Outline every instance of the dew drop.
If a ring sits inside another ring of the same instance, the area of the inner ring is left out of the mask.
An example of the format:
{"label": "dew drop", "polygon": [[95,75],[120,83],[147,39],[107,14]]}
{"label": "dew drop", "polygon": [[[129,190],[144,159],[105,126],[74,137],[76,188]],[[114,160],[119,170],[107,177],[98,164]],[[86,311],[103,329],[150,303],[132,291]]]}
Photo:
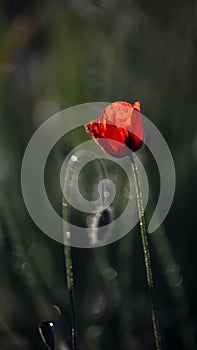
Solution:
{"label": "dew drop", "polygon": [[77,162],[78,160],[78,159],[76,155],[72,155],[71,158],[71,159],[73,162]]}
{"label": "dew drop", "polygon": [[69,238],[71,238],[71,234],[68,230],[66,233],[67,238],[71,239]]}
{"label": "dew drop", "polygon": [[110,192],[108,191],[104,191],[103,195],[104,195],[105,198],[109,198],[110,196]]}

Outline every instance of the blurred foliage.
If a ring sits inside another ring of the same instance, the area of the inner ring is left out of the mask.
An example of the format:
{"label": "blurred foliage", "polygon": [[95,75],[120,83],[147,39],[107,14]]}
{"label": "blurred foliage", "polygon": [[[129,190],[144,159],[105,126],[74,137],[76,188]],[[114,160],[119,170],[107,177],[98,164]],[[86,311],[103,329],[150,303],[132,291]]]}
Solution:
{"label": "blurred foliage", "polygon": [[[177,184],[174,202],[163,227],[150,237],[158,306],[164,349],[195,350],[197,312],[196,265],[196,180],[195,173],[197,157],[196,100],[197,22],[197,3],[193,1],[166,1],[74,0],[50,0],[40,2],[36,0],[2,0],[0,4],[0,133],[1,139],[0,162],[0,346],[2,350],[18,349],[23,350],[42,349],[46,348],[39,335],[38,324],[45,320],[53,320],[58,341],[57,349],[64,349],[64,341],[68,338],[70,323],[69,302],[66,287],[63,247],[40,232],[28,215],[22,196],[20,182],[20,171],[23,154],[30,138],[41,123],[59,110],[78,104],[93,101],[140,100],[143,113],[151,119],[163,134],[173,154],[177,177]],[[106,247],[92,250],[73,249],[76,295],[78,318],[80,349],[93,350],[109,349],[138,350],[154,348],[148,297],[140,238],[137,227],[121,240]],[[82,129],[66,140],[61,140],[58,147],[53,151],[47,165],[46,180],[49,197],[58,211],[62,210],[58,171],[66,153],[88,136]],[[148,219],[150,217],[157,199],[159,182],[157,168],[149,152],[145,148],[139,153],[147,172],[152,189],[147,210]],[[54,308],[54,304],[60,307],[62,314]]]}

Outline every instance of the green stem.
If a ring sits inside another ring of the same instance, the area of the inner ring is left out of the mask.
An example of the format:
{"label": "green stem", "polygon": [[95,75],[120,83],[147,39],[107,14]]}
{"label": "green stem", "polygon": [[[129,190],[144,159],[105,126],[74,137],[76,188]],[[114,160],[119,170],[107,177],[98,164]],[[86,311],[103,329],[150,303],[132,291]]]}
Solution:
{"label": "green stem", "polygon": [[140,187],[140,181],[137,166],[134,160],[132,159],[131,165],[133,170],[135,185],[137,200],[137,205],[139,214],[140,228],[142,243],[143,247],[144,257],[146,272],[147,281],[149,290],[150,301],[151,307],[151,311],[153,327],[155,343],[156,347],[157,350],[162,350],[158,318],[157,313],[155,300],[154,289],[153,277],[151,260],[150,253],[149,242],[147,230],[144,210],[143,201],[142,195]]}
{"label": "green stem", "polygon": [[[71,313],[72,335],[72,350],[76,350],[77,348],[77,336],[78,338],[77,331],[76,311],[75,304],[74,287],[73,266],[71,242],[71,233],[69,229],[69,222],[70,212],[69,203],[68,205],[64,198],[63,197],[62,207],[64,223],[63,226],[64,251],[64,256],[66,269],[66,273],[67,285],[70,301]],[[64,187],[65,187],[67,182],[67,178],[65,178],[65,182]]]}
{"label": "green stem", "polygon": [[[73,191],[73,179],[75,175],[75,171],[76,163],[71,160],[68,163],[65,175],[63,193],[66,193],[66,197],[68,198],[68,202],[66,201],[64,195],[62,201],[62,215],[64,220],[63,225],[63,231],[64,251],[64,255],[66,270],[66,274],[67,286],[69,295],[71,311],[72,333],[72,350],[77,350],[77,340],[78,336],[77,327],[76,309],[75,305],[74,284],[73,263],[72,256],[71,235],[69,222],[70,220],[70,208],[69,201],[71,194],[72,189]],[[84,156],[94,159],[95,157],[94,152],[85,151],[81,151],[76,154],[78,160],[79,159]],[[105,167],[102,161],[98,159],[97,165],[104,178],[107,177]],[[106,199],[104,197],[103,201]]]}

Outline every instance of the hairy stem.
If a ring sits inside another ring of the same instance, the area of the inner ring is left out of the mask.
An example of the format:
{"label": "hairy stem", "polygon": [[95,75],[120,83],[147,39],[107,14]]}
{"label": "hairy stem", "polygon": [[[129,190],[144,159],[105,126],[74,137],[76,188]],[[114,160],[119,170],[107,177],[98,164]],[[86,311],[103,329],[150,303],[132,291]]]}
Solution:
{"label": "hairy stem", "polygon": [[[67,285],[70,301],[71,314],[72,330],[72,350],[76,350],[77,348],[77,331],[76,310],[75,304],[74,287],[73,265],[72,255],[71,240],[71,233],[69,229],[69,224],[70,210],[69,203],[68,205],[63,196],[62,207],[63,217],[64,221],[63,226],[64,251],[64,255],[66,270],[66,275]],[[65,177],[64,189],[66,185],[67,187],[67,177]]]}
{"label": "hairy stem", "polygon": [[155,300],[154,289],[153,277],[151,260],[150,256],[150,252],[148,236],[145,217],[143,202],[142,195],[140,187],[140,181],[137,166],[134,160],[132,159],[131,165],[133,170],[137,200],[137,204],[139,215],[140,227],[141,237],[143,249],[147,280],[149,291],[151,310],[152,319],[154,335],[155,342],[156,348],[158,350],[162,350],[158,318],[157,313]]}
{"label": "hairy stem", "polygon": [[[63,194],[62,205],[62,215],[64,220],[63,225],[64,254],[65,263],[66,269],[66,274],[67,286],[69,294],[71,311],[72,331],[72,350],[77,350],[78,339],[77,324],[74,287],[74,278],[73,267],[72,250],[71,241],[72,237],[72,233],[70,230],[70,223],[69,225],[70,217],[70,206],[69,201],[71,197],[73,188],[73,179],[76,174],[75,169],[76,171],[77,162],[80,161],[80,158],[85,157],[92,159],[95,159],[96,155],[92,152],[85,150],[86,151],[81,151],[76,154],[75,157],[77,161],[72,161],[72,157],[68,163],[65,174],[63,190],[63,193],[66,194],[67,202]],[[102,173],[102,177],[107,178],[105,166],[102,161],[98,158],[96,163],[98,167],[100,173]],[[102,200],[104,203],[106,198],[102,197]],[[103,196],[104,187],[102,191],[102,196]]]}

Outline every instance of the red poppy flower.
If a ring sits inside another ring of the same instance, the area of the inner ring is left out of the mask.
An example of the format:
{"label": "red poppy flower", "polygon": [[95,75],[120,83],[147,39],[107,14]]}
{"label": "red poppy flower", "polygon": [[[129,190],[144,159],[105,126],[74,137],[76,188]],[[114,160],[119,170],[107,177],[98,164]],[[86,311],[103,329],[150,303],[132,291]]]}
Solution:
{"label": "red poppy flower", "polygon": [[142,146],[143,142],[143,131],[142,122],[140,114],[140,102],[138,101],[133,104],[128,103],[123,101],[117,101],[105,107],[100,118],[94,120],[89,123],[84,125],[87,133],[99,144],[101,148],[112,156],[121,157],[128,155],[130,148],[132,151],[136,151]]}

